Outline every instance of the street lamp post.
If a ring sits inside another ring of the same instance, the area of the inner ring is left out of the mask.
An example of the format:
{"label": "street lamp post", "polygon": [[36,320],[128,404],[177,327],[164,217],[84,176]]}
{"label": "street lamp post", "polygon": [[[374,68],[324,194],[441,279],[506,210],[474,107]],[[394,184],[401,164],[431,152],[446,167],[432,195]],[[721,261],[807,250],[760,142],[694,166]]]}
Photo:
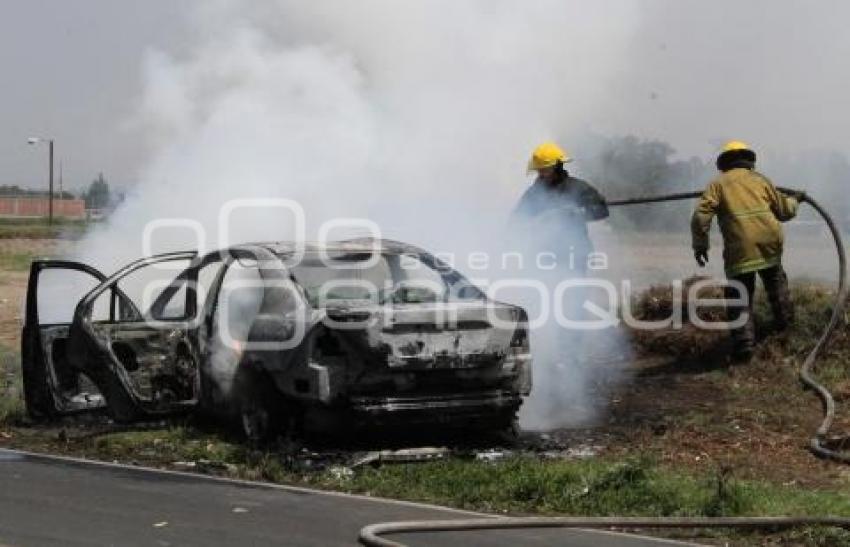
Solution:
{"label": "street lamp post", "polygon": [[35,145],[45,141],[48,142],[49,148],[49,189],[48,212],[48,224],[53,224],[53,205],[54,183],[54,139],[46,139],[38,137],[32,137],[28,139],[28,144]]}

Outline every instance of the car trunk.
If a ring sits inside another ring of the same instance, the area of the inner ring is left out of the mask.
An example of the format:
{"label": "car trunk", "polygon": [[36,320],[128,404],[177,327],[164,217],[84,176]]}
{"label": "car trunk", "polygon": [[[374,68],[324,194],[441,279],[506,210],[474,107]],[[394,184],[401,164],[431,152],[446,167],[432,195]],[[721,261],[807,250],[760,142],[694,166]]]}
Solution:
{"label": "car trunk", "polygon": [[477,301],[465,303],[399,305],[375,308],[337,308],[328,310],[328,315],[335,326],[334,333],[344,347],[344,354],[360,356],[348,365],[349,394],[447,394],[499,388],[511,379],[504,375],[503,365],[511,351],[511,342],[519,324],[520,311],[512,306]]}

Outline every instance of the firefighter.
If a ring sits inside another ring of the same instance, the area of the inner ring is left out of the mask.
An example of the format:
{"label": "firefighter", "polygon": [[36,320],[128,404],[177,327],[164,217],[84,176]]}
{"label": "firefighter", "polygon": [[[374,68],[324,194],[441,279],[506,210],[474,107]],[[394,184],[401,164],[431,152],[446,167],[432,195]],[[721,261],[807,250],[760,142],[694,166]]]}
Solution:
{"label": "firefighter", "polygon": [[787,278],[781,262],[783,249],[783,231],[780,223],[790,220],[797,214],[798,198],[786,196],[777,191],[769,179],[755,170],[756,154],[747,144],[740,141],[730,141],[723,148],[715,163],[721,174],[710,183],[701,197],[692,218],[692,241],[695,260],[701,268],[708,262],[709,232],[713,216],[717,216],[724,243],[723,255],[726,274],[729,279],[737,281],[744,287],[745,294],[739,294],[734,285],[726,288],[726,300],[743,299],[746,304],[729,306],[728,318],[731,323],[737,320],[744,311],[748,314],[745,324],[732,330],[733,354],[735,358],[746,361],[752,357],[755,335],[752,313],[756,273],[760,277],[768,295],[776,325],[779,330],[786,328],[793,320],[794,312],[789,292]]}
{"label": "firefighter", "polygon": [[588,234],[587,222],[606,218],[609,213],[605,199],[596,189],[586,182],[570,175],[563,166],[573,159],[554,143],[548,142],[536,147],[529,161],[527,173],[536,172],[536,179],[523,195],[513,213],[514,219],[537,223],[534,236],[561,257],[569,255],[569,260],[561,260],[559,265],[583,274],[587,266],[587,257],[594,250]]}

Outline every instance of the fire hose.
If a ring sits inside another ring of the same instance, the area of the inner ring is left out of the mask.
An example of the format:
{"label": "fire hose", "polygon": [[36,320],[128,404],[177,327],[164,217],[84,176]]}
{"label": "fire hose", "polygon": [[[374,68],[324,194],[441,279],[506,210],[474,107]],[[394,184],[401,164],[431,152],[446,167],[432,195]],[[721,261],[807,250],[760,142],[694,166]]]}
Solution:
{"label": "fire hose", "polygon": [[[832,313],[830,319],[816,343],[805,358],[800,368],[799,376],[802,383],[814,391],[821,400],[823,407],[823,420],[809,444],[810,449],[816,456],[850,464],[850,453],[842,453],[827,447],[827,438],[835,416],[835,402],[830,392],[814,378],[813,372],[816,359],[826,346],[836,329],[842,324],[848,297],[846,253],[840,232],[833,219],[818,202],[806,194],[799,191],[779,187],[782,193],[798,197],[801,201],[809,204],[824,220],[834,241],[839,262],[838,287],[835,295]],[[698,198],[702,192],[688,192],[662,196],[630,199],[608,202],[610,207]]]}
{"label": "fire hose", "polygon": [[544,528],[615,529],[624,530],[644,528],[663,529],[735,528],[748,530],[763,529],[779,530],[803,526],[831,526],[850,530],[850,518],[828,517],[716,517],[712,518],[702,517],[523,517],[516,518],[503,517],[486,517],[474,519],[440,520],[426,521],[403,521],[374,524],[364,527],[360,533],[359,540],[361,544],[371,547],[406,547],[405,544],[387,539],[380,536],[392,534],[426,532],[454,532],[463,531]]}
{"label": "fire hose", "polygon": [[[698,529],[702,528],[777,529],[816,525],[838,527],[850,530],[850,518],[828,517],[723,517],[719,518],[693,517],[526,517],[519,518],[484,517],[473,519],[393,522],[373,524],[361,529],[359,542],[365,546],[404,547],[404,544],[381,537],[388,534],[424,532],[543,528],[624,529],[652,528],[657,529]],[[816,360],[844,320],[848,297],[846,253],[840,232],[832,218],[818,202],[802,192],[779,187],[780,192],[796,197],[802,202],[808,203],[824,220],[834,241],[839,262],[838,285],[830,319],[817,341],[805,358],[800,368],[799,377],[804,386],[815,391],[823,405],[823,420],[809,443],[809,448],[817,457],[850,464],[850,453],[843,453],[827,446],[834,443],[827,438],[835,417],[835,401],[829,390],[814,378],[814,368]],[[696,191],[682,193],[608,201],[608,207],[656,203],[698,198],[703,192]]]}

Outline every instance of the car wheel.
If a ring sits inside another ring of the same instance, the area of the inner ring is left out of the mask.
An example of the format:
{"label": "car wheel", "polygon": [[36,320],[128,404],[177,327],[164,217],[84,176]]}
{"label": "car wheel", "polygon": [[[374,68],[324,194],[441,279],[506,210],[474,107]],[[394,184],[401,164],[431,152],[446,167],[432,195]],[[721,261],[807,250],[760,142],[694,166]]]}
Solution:
{"label": "car wheel", "polygon": [[266,406],[255,401],[245,400],[241,406],[240,411],[240,420],[243,434],[247,440],[257,443],[264,442],[271,440],[273,433],[271,424],[272,420],[270,409]]}
{"label": "car wheel", "polygon": [[514,413],[510,413],[496,419],[491,430],[488,431],[488,439],[501,445],[505,445],[510,446],[516,444],[519,438],[520,430],[518,420]]}
{"label": "car wheel", "polygon": [[264,375],[255,372],[240,375],[237,387],[237,403],[238,421],[241,433],[250,443],[261,444],[273,441],[281,429],[283,406],[271,380]]}
{"label": "car wheel", "polygon": [[518,441],[520,433],[519,420],[515,415],[511,415],[510,419],[503,422],[501,432],[501,436],[504,441],[512,444]]}

